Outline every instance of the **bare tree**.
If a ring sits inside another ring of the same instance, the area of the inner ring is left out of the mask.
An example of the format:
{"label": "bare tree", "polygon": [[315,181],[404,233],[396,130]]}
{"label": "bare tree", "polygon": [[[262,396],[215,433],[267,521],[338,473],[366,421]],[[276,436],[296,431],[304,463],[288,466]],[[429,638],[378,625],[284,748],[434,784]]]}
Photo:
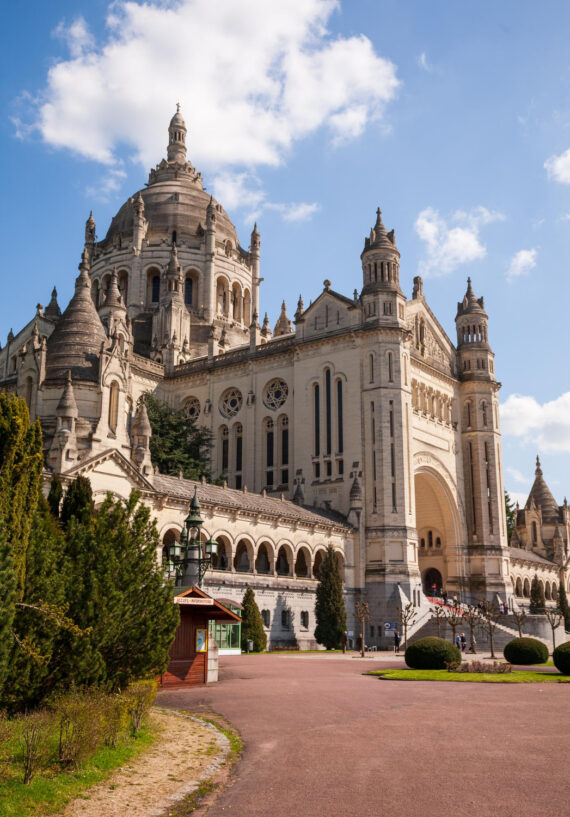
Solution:
{"label": "bare tree", "polygon": [[356,616],[359,620],[361,624],[361,656],[365,658],[365,624],[370,621],[371,617],[369,611],[368,602],[364,602],[356,601]]}
{"label": "bare tree", "polygon": [[527,618],[527,614],[525,610],[516,611],[513,609],[512,614],[516,621],[517,627],[519,633],[519,637],[523,638],[522,631],[522,627]]}
{"label": "bare tree", "polygon": [[469,652],[475,654],[476,652],[476,643],[475,632],[476,628],[480,626],[480,612],[478,608],[472,605],[468,605],[466,610],[463,615],[463,620],[466,621],[469,629],[470,639],[470,643]]}
{"label": "bare tree", "polygon": [[452,630],[452,634],[453,636],[452,641],[455,646],[456,640],[456,633],[458,626],[463,622],[463,617],[457,607],[453,607],[446,610],[446,614],[445,618],[447,622]]}
{"label": "bare tree", "polygon": [[407,650],[407,635],[408,627],[414,623],[416,619],[416,610],[413,604],[410,602],[403,608],[397,607],[399,623],[404,632],[404,650]]}
{"label": "bare tree", "polygon": [[441,634],[441,624],[446,618],[446,612],[445,608],[437,604],[436,606],[429,609],[435,619],[437,628],[438,638]]}
{"label": "bare tree", "polygon": [[560,625],[564,618],[563,614],[557,609],[556,610],[552,610],[545,608],[544,613],[550,625],[552,630],[553,650],[555,649],[555,632],[556,628]]}
{"label": "bare tree", "polygon": [[482,629],[489,635],[490,649],[490,657],[494,659],[496,658],[494,651],[494,632],[499,621],[503,614],[496,605],[491,605],[488,603],[484,603],[481,609],[480,620]]}

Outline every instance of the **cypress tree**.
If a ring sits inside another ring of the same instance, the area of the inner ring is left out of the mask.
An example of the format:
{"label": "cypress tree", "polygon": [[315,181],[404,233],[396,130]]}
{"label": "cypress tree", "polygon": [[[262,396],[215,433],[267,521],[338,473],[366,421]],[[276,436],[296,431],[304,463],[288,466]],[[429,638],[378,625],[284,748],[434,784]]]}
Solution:
{"label": "cypress tree", "polygon": [[538,614],[543,613],[546,605],[544,590],[538,579],[537,574],[535,574],[531,584],[530,599],[530,605],[529,609],[531,614]]}
{"label": "cypress tree", "polygon": [[47,499],[48,504],[54,519],[59,519],[61,501],[63,494],[63,489],[61,481],[57,475],[52,478],[52,479]]}
{"label": "cypress tree", "polygon": [[210,477],[209,459],[212,435],[209,429],[198,425],[181,410],[176,410],[150,393],[145,394],[145,403],[152,430],[150,445],[151,458],[153,465],[158,467],[161,473],[176,476],[180,473],[187,479],[199,479],[203,476]]}
{"label": "cypress tree", "polygon": [[317,641],[328,649],[334,649],[340,646],[343,633],[346,629],[346,614],[343,591],[343,585],[335,552],[330,545],[321,566],[320,577],[316,592],[316,617],[317,625],[315,631],[315,637]]}
{"label": "cypress tree", "polygon": [[510,545],[512,534],[514,530],[516,520],[515,519],[515,508],[512,501],[508,491],[504,490],[505,502],[505,508],[507,532],[507,541]]}
{"label": "cypress tree", "polygon": [[28,547],[33,514],[39,499],[43,459],[41,433],[39,422],[30,425],[28,407],[23,399],[0,392],[0,691],[7,671],[14,640],[13,626],[16,614],[16,603],[23,600]]}
{"label": "cypress tree", "polygon": [[262,617],[256,602],[254,592],[252,588],[248,587],[245,592],[242,602],[242,626],[241,630],[242,650],[246,651],[248,646],[247,644],[248,640],[253,640],[253,650],[256,652],[262,652],[266,649],[267,643],[267,636],[265,632]]}
{"label": "cypress tree", "polygon": [[562,614],[564,618],[564,625],[566,632],[570,631],[570,609],[568,603],[566,591],[563,582],[561,580],[558,592],[558,608]]}
{"label": "cypress tree", "polygon": [[70,484],[62,503],[60,517],[63,526],[67,528],[73,517],[79,523],[89,525],[92,518],[93,508],[92,487],[87,477],[79,476]]}

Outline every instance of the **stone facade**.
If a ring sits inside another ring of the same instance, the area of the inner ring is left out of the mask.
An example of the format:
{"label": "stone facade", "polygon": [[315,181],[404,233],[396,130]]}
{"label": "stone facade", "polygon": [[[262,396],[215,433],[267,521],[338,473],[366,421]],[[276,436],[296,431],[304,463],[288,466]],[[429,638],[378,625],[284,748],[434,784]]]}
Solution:
{"label": "stone facade", "polygon": [[[75,295],[62,316],[54,290],[51,302],[0,350],[0,386],[24,396],[44,430],[47,467],[67,479],[88,472],[98,496],[109,489],[122,496],[137,486],[156,514],[162,538],[175,537],[181,528],[192,484],[154,473],[149,454],[150,428],[141,395],[151,391],[213,432],[212,471],[227,480],[227,490],[199,485],[200,500],[207,513],[205,529],[227,548],[225,565],[207,573],[207,591],[240,601],[247,582],[255,587],[260,608],[270,610],[270,639],[311,644],[314,625],[314,596],[319,554],[329,542],[337,550],[344,569],[350,629],[354,631],[353,600],[366,597],[372,614],[371,642],[380,645],[383,623],[394,618],[397,606],[409,600],[421,607],[433,582],[466,601],[500,597],[514,603],[512,554],[507,542],[502,473],[497,383],[483,299],[475,296],[470,280],[457,310],[457,346],[452,343],[428,306],[420,277],[414,279],[411,299],[403,294],[395,234],[385,229],[380,211],[361,251],[361,282],[351,298],[334,291],[329,280],[307,309],[300,298],[292,321],[284,302],[273,333],[267,318],[259,322],[260,234],[255,226],[245,250],[226,212],[203,189],[201,176],[186,158],[186,127],[178,111],[170,123],[167,157],[150,173],[148,184],[121,207],[103,240],[97,241],[93,216],[89,216]],[[289,631],[280,625],[283,609],[291,611]]]}

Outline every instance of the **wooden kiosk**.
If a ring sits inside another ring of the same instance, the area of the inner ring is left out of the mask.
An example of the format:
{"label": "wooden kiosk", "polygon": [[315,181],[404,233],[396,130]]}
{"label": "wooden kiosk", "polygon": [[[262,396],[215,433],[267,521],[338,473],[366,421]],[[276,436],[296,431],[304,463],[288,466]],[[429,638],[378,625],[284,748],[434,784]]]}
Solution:
{"label": "wooden kiosk", "polygon": [[242,619],[195,585],[174,597],[174,603],[180,606],[180,621],[170,652],[170,660],[166,671],[160,678],[160,686],[166,687],[204,684],[208,682],[217,680],[217,661],[218,649],[215,642],[210,643],[209,634],[209,621],[214,620],[230,623],[239,623]]}

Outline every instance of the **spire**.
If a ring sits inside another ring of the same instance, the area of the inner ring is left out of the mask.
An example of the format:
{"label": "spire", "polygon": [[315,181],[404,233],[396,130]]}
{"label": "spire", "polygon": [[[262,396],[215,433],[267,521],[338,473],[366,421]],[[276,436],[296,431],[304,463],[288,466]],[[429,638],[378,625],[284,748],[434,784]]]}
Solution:
{"label": "spire", "polygon": [[169,162],[176,162],[186,164],[186,140],[187,130],[186,125],[180,111],[180,104],[177,102],[177,110],[170,122],[168,130],[169,134],[169,142],[167,152],[167,158]]}
{"label": "spire", "polygon": [[468,277],[467,282],[467,289],[462,302],[458,303],[457,316],[467,314],[478,313],[485,316],[484,301],[484,297],[478,298],[477,297],[472,287],[471,277]]}
{"label": "spire", "polygon": [[371,249],[384,249],[392,252],[397,251],[395,240],[395,234],[393,230],[388,233],[382,219],[382,214],[379,206],[376,212],[376,221],[374,227],[371,229],[369,237],[365,239],[365,251]]}
{"label": "spire", "polygon": [[85,225],[85,245],[92,247],[95,242],[95,233],[96,227],[94,219],[92,210],[91,210],[88,218]]}
{"label": "spire", "polygon": [[72,384],[71,371],[68,370],[64,389],[60,400],[56,409],[56,416],[68,418],[77,418],[79,415]]}
{"label": "spire", "polygon": [[105,307],[123,308],[124,306],[123,301],[118,284],[118,274],[115,266],[112,273],[111,278],[107,292],[105,302]]}
{"label": "spire", "polygon": [[288,317],[286,310],[286,304],[283,299],[280,315],[275,325],[273,334],[275,338],[282,335],[290,334],[293,332],[293,328],[291,320]]}
{"label": "spire", "polygon": [[61,310],[58,303],[57,298],[57,291],[55,286],[54,286],[51,294],[51,298],[49,303],[45,310],[44,315],[48,318],[52,320],[58,320],[61,315]]}
{"label": "spire", "polygon": [[294,317],[294,318],[296,322],[298,321],[302,318],[304,310],[304,306],[301,294],[300,293],[299,297],[296,311]]}
{"label": "spire", "polygon": [[267,312],[266,312],[264,317],[263,324],[261,330],[261,335],[266,338],[270,338],[271,336],[271,331],[269,325],[269,321]]}
{"label": "spire", "polygon": [[170,257],[167,269],[167,274],[169,278],[179,278],[181,271],[181,269],[178,257],[177,248],[176,242],[173,242],[172,245]]}
{"label": "spire", "polygon": [[543,472],[542,471],[539,456],[537,453],[536,461],[535,476],[542,476]]}
{"label": "spire", "polygon": [[544,479],[539,457],[537,456],[536,460],[535,479],[525,506],[526,511],[530,509],[534,506],[541,509],[543,520],[551,520],[558,519],[560,511],[557,503],[546,483]]}

